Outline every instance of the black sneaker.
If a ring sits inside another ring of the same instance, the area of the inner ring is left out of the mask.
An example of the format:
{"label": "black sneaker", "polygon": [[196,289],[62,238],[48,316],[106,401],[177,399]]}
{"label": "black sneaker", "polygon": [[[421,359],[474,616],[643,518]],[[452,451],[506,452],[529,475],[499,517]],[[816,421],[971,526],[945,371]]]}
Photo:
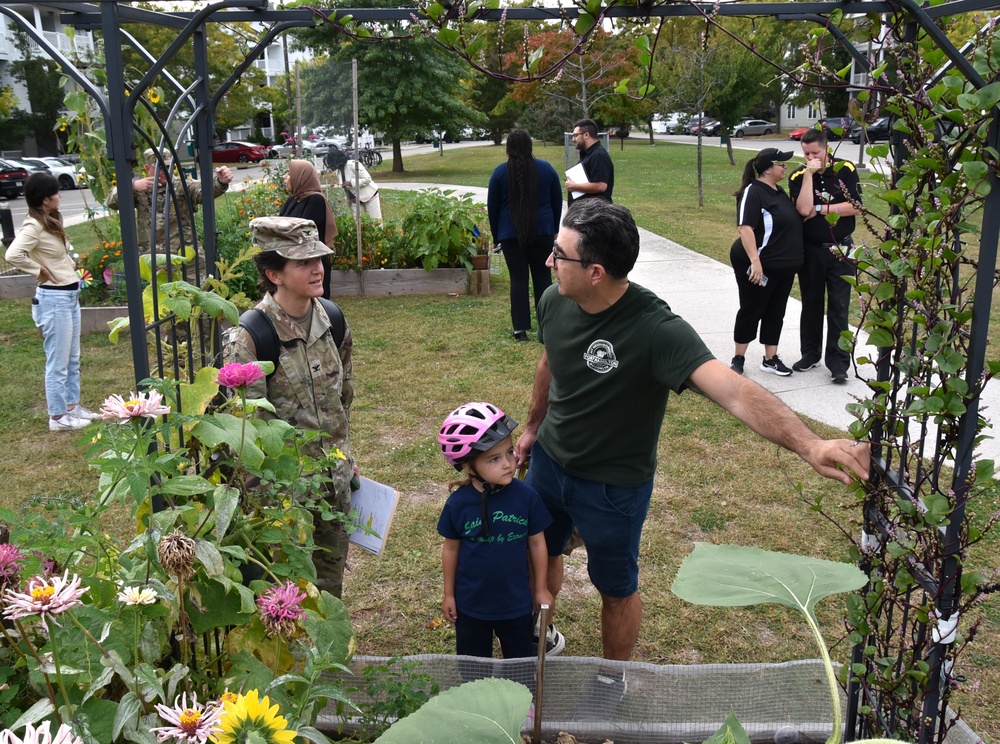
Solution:
{"label": "black sneaker", "polygon": [[846,372],[836,372],[832,374],[832,382],[835,384],[846,384],[848,381],[848,376]]}
{"label": "black sneaker", "polygon": [[592,680],[581,700],[574,715],[573,720],[582,721],[594,720],[609,721],[613,719],[627,691],[627,683],[624,671],[618,670],[611,671],[601,669]]}
{"label": "black sneaker", "polygon": [[523,330],[515,330],[512,334],[512,338],[516,341],[521,342],[525,342],[529,341],[527,331]]}
{"label": "black sneaker", "polygon": [[744,374],[745,356],[737,355],[732,358],[730,369],[738,374],[742,375]]}
{"label": "black sneaker", "polygon": [[796,372],[803,372],[818,367],[821,361],[819,357],[814,358],[805,356],[792,365],[792,370]]}
{"label": "black sneaker", "polygon": [[[562,653],[565,648],[566,643],[564,635],[555,628],[554,624],[549,624],[545,636],[545,652],[546,656],[556,656]],[[535,633],[532,648],[533,656],[537,656],[539,641],[539,629],[536,622]]]}
{"label": "black sneaker", "polygon": [[792,370],[785,366],[778,356],[779,355],[775,355],[769,359],[765,357],[762,362],[760,368],[763,371],[770,372],[779,376],[788,376],[792,374]]}

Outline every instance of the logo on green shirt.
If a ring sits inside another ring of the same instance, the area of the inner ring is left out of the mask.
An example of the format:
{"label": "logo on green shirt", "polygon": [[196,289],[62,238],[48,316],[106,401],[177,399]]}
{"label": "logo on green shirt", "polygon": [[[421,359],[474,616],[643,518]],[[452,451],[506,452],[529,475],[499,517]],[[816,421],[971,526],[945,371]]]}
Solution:
{"label": "logo on green shirt", "polygon": [[616,358],[612,344],[605,340],[599,339],[592,342],[584,355],[584,359],[588,367],[600,374],[604,374],[618,367],[619,362]]}

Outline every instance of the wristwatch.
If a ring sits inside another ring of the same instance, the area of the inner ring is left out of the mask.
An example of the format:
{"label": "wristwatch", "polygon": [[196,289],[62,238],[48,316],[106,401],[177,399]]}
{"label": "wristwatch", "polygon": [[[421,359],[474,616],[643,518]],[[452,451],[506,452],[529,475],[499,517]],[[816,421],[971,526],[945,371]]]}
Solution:
{"label": "wristwatch", "polygon": [[816,213],[818,214],[822,214],[822,205],[816,205],[815,208]]}

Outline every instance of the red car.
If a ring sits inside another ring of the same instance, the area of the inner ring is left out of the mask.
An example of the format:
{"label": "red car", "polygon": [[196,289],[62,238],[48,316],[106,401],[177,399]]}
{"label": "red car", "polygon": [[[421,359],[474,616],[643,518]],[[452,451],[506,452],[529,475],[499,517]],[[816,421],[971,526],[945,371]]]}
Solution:
{"label": "red car", "polygon": [[267,157],[267,149],[263,146],[240,141],[227,141],[212,147],[212,162],[235,163],[258,162]]}
{"label": "red car", "polygon": [[28,172],[25,168],[11,164],[4,160],[0,160],[0,196],[11,198],[19,197],[23,192],[24,188],[24,184],[28,176]]}
{"label": "red car", "polygon": [[[835,117],[822,123],[823,128],[827,136],[827,141],[834,141],[842,139],[850,128],[853,122],[849,117]],[[794,140],[800,140],[803,134],[810,129],[816,127],[804,127],[791,130],[788,135],[789,139]]]}

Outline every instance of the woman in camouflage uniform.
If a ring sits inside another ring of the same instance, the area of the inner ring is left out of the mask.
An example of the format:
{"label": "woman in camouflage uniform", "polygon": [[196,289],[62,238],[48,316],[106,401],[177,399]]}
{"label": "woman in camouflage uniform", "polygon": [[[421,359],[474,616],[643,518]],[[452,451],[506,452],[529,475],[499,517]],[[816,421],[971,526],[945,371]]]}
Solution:
{"label": "woman in camouflage uniform", "polygon": [[[253,241],[262,251],[255,256],[263,299],[256,307],[270,319],[278,336],[280,351],[274,374],[251,385],[247,397],[266,397],[274,406],[277,414],[261,411],[263,416],[275,416],[301,429],[326,433],[307,454],[317,456],[337,446],[349,460],[332,472],[326,498],[333,510],[348,513],[350,506],[350,482],[355,472],[350,454],[349,411],[353,398],[352,369],[352,334],[347,326],[339,349],[334,337],[330,317],[317,298],[322,297],[324,269],[320,258],[333,252],[319,240],[316,224],[309,220],[287,217],[263,217],[251,221]],[[313,555],[318,587],[340,597],[349,538],[339,521],[325,521],[314,513],[314,539],[318,549]],[[228,341],[226,356],[229,362],[247,363],[258,359],[253,338],[245,328],[237,327]]]}

